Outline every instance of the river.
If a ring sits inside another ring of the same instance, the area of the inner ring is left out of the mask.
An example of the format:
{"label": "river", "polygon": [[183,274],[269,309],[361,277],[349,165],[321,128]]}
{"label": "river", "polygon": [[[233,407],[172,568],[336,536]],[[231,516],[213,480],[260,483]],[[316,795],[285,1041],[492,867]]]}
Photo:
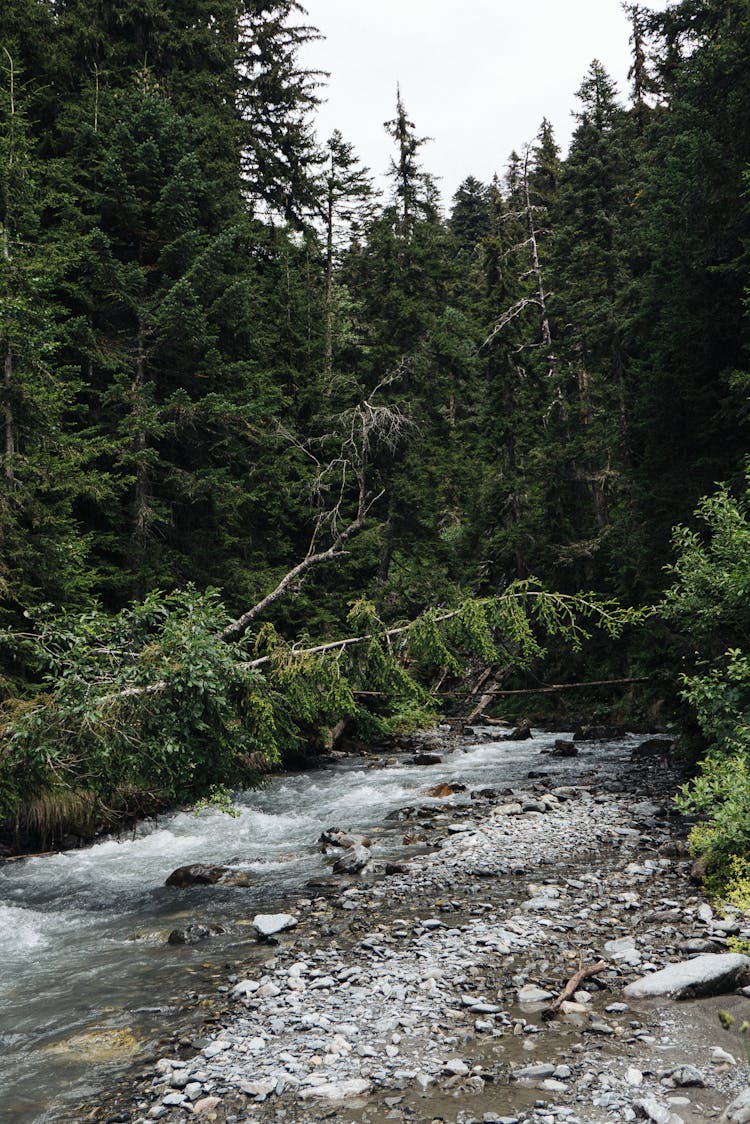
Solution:
{"label": "river", "polygon": [[[374,834],[376,859],[400,853],[402,828],[386,818],[390,812],[415,801],[440,807],[468,800],[471,787],[515,785],[533,768],[547,768],[564,784],[586,768],[612,773],[630,754],[633,738],[587,746],[586,757],[550,761],[539,754],[565,733],[546,733],[525,741],[467,744],[445,755],[441,766],[417,767],[406,757],[390,767],[355,758],[313,773],[273,777],[263,788],[238,795],[235,818],[211,808],[197,814],[183,811],[142,826],[132,836],[108,839],[85,849],[5,863],[0,870],[0,1079],[3,1103],[2,1118],[8,1124],[39,1124],[55,1120],[56,1109],[94,1093],[127,1063],[191,1016],[183,1011],[186,993],[210,994],[224,974],[224,962],[249,955],[255,946],[250,922],[255,912],[265,911],[301,895],[308,880],[330,872],[316,841],[323,829],[332,826]],[[176,890],[163,885],[173,869],[192,862],[229,863],[252,872],[254,885],[246,889],[216,886]],[[225,930],[196,946],[167,945],[168,932],[191,921]],[[468,789],[447,801],[424,798],[424,789],[438,781],[461,781]]]}

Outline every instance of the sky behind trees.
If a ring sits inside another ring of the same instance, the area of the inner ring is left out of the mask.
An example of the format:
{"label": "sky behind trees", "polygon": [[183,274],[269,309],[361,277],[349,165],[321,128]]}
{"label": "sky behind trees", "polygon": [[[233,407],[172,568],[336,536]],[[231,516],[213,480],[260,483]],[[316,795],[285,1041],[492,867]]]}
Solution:
{"label": "sky behind trees", "polygon": [[[325,38],[305,49],[304,62],[330,72],[325,104],[318,115],[323,139],[338,127],[378,177],[386,171],[393,146],[382,125],[394,115],[396,83],[400,82],[404,103],[420,135],[434,138],[424,155],[426,168],[440,178],[441,192],[446,203],[468,173],[486,182],[504,167],[509,153],[533,139],[544,115],[552,121],[559,144],[566,150],[574,124],[575,93],[593,57],[599,59],[625,93],[630,56],[628,21],[619,0],[530,0],[519,4],[501,0],[401,0],[381,0],[375,8],[359,0],[304,0],[311,21]],[[651,0],[653,10],[665,10],[668,0]]]}

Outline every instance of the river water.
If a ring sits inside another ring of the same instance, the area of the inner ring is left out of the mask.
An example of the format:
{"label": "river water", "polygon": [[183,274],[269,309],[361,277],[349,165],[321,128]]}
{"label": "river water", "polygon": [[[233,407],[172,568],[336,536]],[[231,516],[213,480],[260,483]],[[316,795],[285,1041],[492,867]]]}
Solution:
{"label": "river water", "polygon": [[[416,767],[408,759],[388,767],[350,761],[313,773],[273,778],[264,788],[238,795],[235,819],[213,809],[176,813],[125,838],[107,840],[85,849],[4,864],[0,871],[0,1116],[8,1124],[37,1124],[55,1120],[55,1110],[100,1090],[123,1065],[179,1025],[186,992],[211,994],[225,972],[224,962],[250,956],[256,947],[250,921],[256,912],[268,911],[305,893],[308,879],[328,875],[331,860],[322,855],[316,842],[322,830],[332,826],[374,834],[376,859],[399,853],[403,829],[386,820],[388,813],[413,802],[443,807],[466,802],[471,787],[518,785],[532,768],[543,768],[564,784],[585,769],[613,772],[629,755],[634,739],[585,746],[585,757],[550,760],[540,755],[561,733],[546,733],[526,741],[468,744],[444,756],[441,766]],[[252,888],[208,887],[176,890],[163,884],[175,867],[195,862],[230,863],[253,873]],[[196,946],[167,945],[168,932],[192,921],[225,930]],[[460,781],[468,790],[446,801],[425,799],[424,789],[439,781]]]}

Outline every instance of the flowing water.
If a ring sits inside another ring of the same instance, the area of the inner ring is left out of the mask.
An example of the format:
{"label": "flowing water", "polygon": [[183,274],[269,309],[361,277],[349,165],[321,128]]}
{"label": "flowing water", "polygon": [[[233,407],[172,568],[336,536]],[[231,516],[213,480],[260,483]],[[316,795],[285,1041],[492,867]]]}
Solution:
{"label": "flowing water", "polygon": [[[54,1120],[55,1108],[101,1089],[118,1067],[179,1025],[185,992],[212,992],[227,959],[249,956],[255,947],[250,923],[254,913],[294,901],[310,878],[328,875],[330,860],[322,856],[316,842],[323,828],[334,826],[375,835],[375,858],[397,853],[401,836],[386,819],[389,812],[414,802],[444,807],[467,801],[471,787],[518,785],[532,768],[544,768],[563,784],[587,768],[613,772],[634,745],[632,739],[586,747],[585,757],[549,760],[538,755],[561,735],[549,733],[524,741],[470,745],[444,756],[443,765],[427,768],[405,763],[388,767],[348,762],[312,773],[273,778],[263,789],[243,793],[237,800],[239,814],[235,819],[215,810],[176,813],[125,838],[106,840],[88,848],[4,864],[0,870],[0,1117],[9,1124],[36,1124]],[[163,885],[173,869],[195,862],[238,865],[254,875],[251,889],[212,886],[177,890]],[[197,946],[167,945],[168,932],[190,921],[225,930]],[[422,795],[429,784],[454,780],[467,785],[467,792],[448,800],[430,800]]]}

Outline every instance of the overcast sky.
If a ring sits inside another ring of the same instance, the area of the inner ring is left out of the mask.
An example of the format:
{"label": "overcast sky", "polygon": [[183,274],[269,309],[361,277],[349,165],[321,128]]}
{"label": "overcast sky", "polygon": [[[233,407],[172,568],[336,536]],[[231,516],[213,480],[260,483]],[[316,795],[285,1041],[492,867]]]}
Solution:
{"label": "overcast sky", "polygon": [[[382,124],[394,116],[397,81],[400,85],[405,106],[419,133],[434,140],[422,150],[424,168],[436,176],[446,202],[469,173],[486,182],[505,168],[509,153],[533,139],[544,115],[552,121],[558,141],[566,149],[574,123],[575,94],[592,59],[599,58],[626,94],[629,57],[629,27],[619,0],[375,0],[303,0],[311,22],[326,38],[304,50],[304,63],[330,72],[325,104],[319,111],[319,131],[324,140],[338,127],[366,164],[378,175],[387,171],[393,145]],[[662,11],[670,0],[652,0],[651,7]]]}

